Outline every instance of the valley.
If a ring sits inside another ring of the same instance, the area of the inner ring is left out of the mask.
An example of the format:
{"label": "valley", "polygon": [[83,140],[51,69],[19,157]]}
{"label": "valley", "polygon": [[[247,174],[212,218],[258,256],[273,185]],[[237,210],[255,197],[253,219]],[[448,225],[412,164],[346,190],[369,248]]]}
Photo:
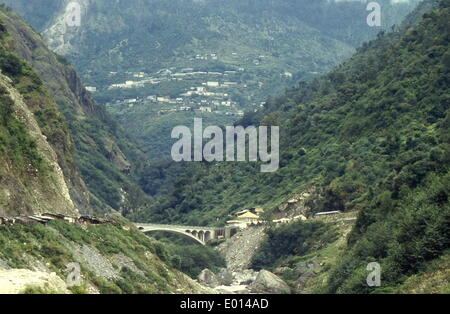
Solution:
{"label": "valley", "polygon": [[67,0],[4,0],[0,7],[0,251],[0,293],[59,294],[330,294],[449,293],[450,203],[450,52],[450,0],[381,1],[381,26],[367,24],[367,1],[301,0],[204,0],[134,0],[128,1],[78,0],[80,23],[67,23]]}
{"label": "valley", "polygon": [[205,1],[177,1],[147,0],[151,7],[140,1],[133,0],[131,5],[120,1],[111,7],[109,0],[79,1],[81,15],[80,26],[66,27],[65,22],[69,0],[36,0],[33,10],[26,6],[27,0],[4,0],[27,19],[44,37],[52,50],[62,55],[73,63],[84,83],[98,102],[104,104],[109,112],[139,144],[152,161],[169,160],[170,130],[177,125],[187,125],[196,117],[204,117],[212,125],[230,125],[241,118],[245,112],[260,110],[270,96],[275,97],[302,80],[307,80],[321,75],[352,55],[360,44],[375,37],[380,30],[388,31],[413,9],[417,1],[393,3],[389,0],[380,0],[384,13],[381,27],[369,27],[366,23],[366,3],[317,0],[312,5],[310,0],[284,0],[278,1],[260,0],[257,6],[250,0]]}

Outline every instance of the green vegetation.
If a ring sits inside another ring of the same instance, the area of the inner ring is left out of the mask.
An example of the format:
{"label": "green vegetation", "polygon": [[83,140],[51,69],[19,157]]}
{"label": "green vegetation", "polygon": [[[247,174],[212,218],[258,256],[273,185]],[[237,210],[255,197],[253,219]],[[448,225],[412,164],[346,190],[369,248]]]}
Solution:
{"label": "green vegetation", "polygon": [[221,268],[226,268],[226,263],[223,257],[217,251],[210,247],[197,244],[185,245],[165,244],[166,249],[170,252],[171,258],[170,264],[174,267],[194,278],[196,278],[201,272],[203,270],[207,268],[216,273]]}
{"label": "green vegetation", "polygon": [[[150,95],[181,97],[185,103],[174,106],[198,106],[203,100],[215,111],[221,111],[206,116],[211,123],[217,125],[231,125],[236,118],[224,115],[228,111],[242,110],[254,111],[269,95],[281,93],[300,79],[306,79],[323,73],[351,54],[354,46],[374,36],[381,29],[387,29],[411,9],[413,4],[391,5],[388,0],[382,3],[384,10],[383,28],[372,28],[365,26],[365,3],[338,3],[322,0],[303,0],[259,1],[257,5],[250,1],[234,1],[220,2],[188,3],[184,1],[153,1],[151,6],[143,4],[117,4],[113,8],[99,0],[94,11],[98,15],[108,9],[107,17],[125,21],[135,20],[136,25],[121,24],[114,34],[97,35],[102,23],[90,16],[86,17],[84,27],[87,37],[92,37],[86,44],[80,43],[76,54],[69,54],[87,84],[98,87],[93,95],[98,101],[110,103],[107,109],[140,145],[157,166],[160,160],[170,160],[171,131],[174,126],[192,124],[194,114],[183,112],[160,115],[156,113],[161,109],[172,109],[174,105],[150,103],[130,105],[114,101],[130,98],[144,99]],[[229,88],[221,87],[217,92],[229,94],[223,99],[237,102],[236,109],[212,104],[211,97],[190,98],[181,95],[192,87],[201,86],[207,81],[231,81],[236,84]],[[145,87],[126,89],[107,89],[111,84],[134,80],[132,73],[143,71],[160,83],[143,85]],[[201,72],[218,72],[225,75],[172,78],[158,76],[155,72],[164,69],[170,69],[173,73],[180,72],[183,68]],[[157,179],[158,185],[172,190],[175,170],[169,169],[168,173]],[[158,11],[150,8],[159,8],[165,12],[162,16]],[[150,26],[140,23],[147,20],[152,21]],[[238,73],[227,75],[224,71],[234,71]],[[142,173],[141,180],[146,181],[146,173]],[[157,185],[153,179],[148,179],[151,185]],[[94,33],[86,31],[94,28],[98,31]],[[215,57],[202,58],[213,53]],[[155,191],[152,187],[149,192],[154,195]]]}
{"label": "green vegetation", "polygon": [[[382,29],[387,30],[413,8],[417,1],[413,0],[408,3],[392,4],[390,0],[380,0],[383,10],[383,27],[369,28],[366,23],[366,2],[337,2],[325,0],[261,0],[256,3],[250,0],[206,1],[196,2],[180,0],[152,0],[115,3],[112,7],[109,0],[100,0],[90,4],[81,11],[90,13],[82,16],[83,23],[75,32],[69,31],[64,38],[59,38],[60,34],[48,30],[64,10],[65,2],[50,0],[5,0],[9,4],[37,29],[52,39],[53,43],[70,42],[73,49],[65,56],[72,61],[86,84],[98,88],[93,95],[100,103],[113,103],[107,107],[110,112],[140,145],[153,161],[170,158],[167,151],[171,143],[170,135],[171,127],[177,123],[187,125],[192,123],[192,115],[181,113],[158,117],[150,106],[135,106],[129,109],[127,104],[114,102],[128,98],[144,98],[151,95],[178,97],[184,92],[207,81],[232,81],[237,84],[228,89],[220,88],[221,92],[228,94],[229,99],[239,103],[236,109],[255,110],[269,95],[280,93],[300,79],[307,79],[325,72],[351,54],[356,46],[373,37]],[[111,175],[101,167],[109,169],[104,159],[98,168],[101,151],[86,146],[100,154],[93,161],[81,154],[83,173],[92,173],[92,168],[96,168],[93,175],[84,179],[99,200],[118,210],[117,196],[110,200],[104,197],[109,191],[117,191],[125,179],[116,180],[117,174]],[[144,84],[143,88],[121,89],[107,89],[111,85],[135,79],[132,75],[141,71],[153,76],[161,69],[169,69],[175,73],[184,68],[202,72],[220,72],[224,75],[184,79],[157,79],[158,84]],[[209,119],[216,124],[231,124],[233,117],[221,115]],[[57,45],[50,47],[59,53],[66,50]],[[174,180],[161,182],[170,189]],[[228,70],[238,71],[236,75],[223,74]],[[206,60],[205,55],[216,55]],[[86,134],[75,136],[84,139]],[[229,109],[218,106],[224,112]],[[78,139],[77,147],[83,146]],[[201,100],[193,99],[198,105]],[[151,188],[151,195],[156,192]]]}
{"label": "green vegetation", "polygon": [[[194,118],[202,118],[204,127],[211,125],[232,125],[236,117],[209,113],[179,112],[174,112],[163,114],[159,114],[160,109],[164,109],[164,105],[160,105],[146,103],[135,105],[131,108],[124,104],[120,106],[112,106],[106,109],[114,116],[117,124],[126,129],[128,134],[139,143],[139,147],[148,155],[153,162],[166,162],[171,159],[171,149],[174,142],[171,136],[173,128],[180,125],[185,125],[193,128],[193,124]],[[138,175],[144,179],[147,175],[139,171]],[[155,171],[158,171],[157,167],[153,167]],[[147,179],[151,184],[151,178]]]}
{"label": "green vegetation", "polygon": [[44,166],[42,158],[37,149],[36,143],[32,137],[28,133],[25,125],[14,116],[13,111],[13,102],[4,88],[0,86],[0,115],[1,119],[0,126],[0,152],[6,156],[15,164],[17,168],[25,168],[27,164],[31,164],[35,168],[42,170]]}
{"label": "green vegetation", "polygon": [[[430,36],[420,35],[419,31],[425,32],[428,25],[422,25],[420,29],[409,29],[382,36],[378,40],[366,45],[352,59],[322,78],[306,83],[269,102],[265,111],[247,114],[241,122],[245,125],[249,123],[275,125],[281,125],[281,169],[273,174],[260,174],[258,165],[233,163],[211,164],[204,163],[193,165],[177,181],[173,192],[143,215],[153,215],[169,221],[180,219],[179,212],[185,217],[214,213],[218,219],[239,208],[260,205],[272,208],[284,201],[293,193],[314,185],[321,197],[313,205],[315,211],[326,210],[348,210],[365,208],[369,198],[382,197],[383,193],[373,193],[383,181],[389,184],[394,197],[399,197],[401,185],[407,185],[415,189],[431,172],[444,173],[448,166],[448,148],[446,132],[448,128],[448,86],[445,74],[448,70],[446,48],[446,33],[438,30],[446,28],[445,21],[437,20],[434,29],[440,35]],[[393,71],[399,68],[403,71]],[[208,219],[213,220],[213,214]]]}
{"label": "green vegetation", "polygon": [[45,45],[41,37],[37,34],[16,15],[3,7],[0,13],[3,23],[0,28],[1,38],[0,64],[2,71],[12,79],[15,87],[21,94],[29,108],[33,112],[41,130],[57,154],[59,164],[64,172],[71,195],[82,212],[107,212],[112,209],[124,212],[133,211],[148,202],[149,198],[136,183],[134,177],[135,161],[145,163],[145,156],[124,133],[106,112],[103,106],[96,104],[84,90],[75,72],[65,59],[54,54]]}
{"label": "green vegetation", "polygon": [[403,293],[423,293],[446,294],[450,294],[450,252],[447,250],[441,257],[428,264],[424,270],[410,277],[398,288],[396,292]]}
{"label": "green vegetation", "polygon": [[[266,81],[272,92],[285,86],[278,85],[280,72],[290,69],[305,75],[309,72],[321,72],[326,68],[333,65],[343,49],[350,53],[350,49],[373,37],[380,29],[366,27],[366,4],[358,2],[337,2],[325,0],[282,0],[278,1],[260,0],[256,6],[253,1],[231,0],[226,3],[211,1],[204,2],[148,0],[134,3],[117,3],[112,7],[108,1],[97,1],[85,9],[90,13],[83,17],[82,37],[73,38],[74,52],[71,58],[89,84],[99,86],[112,83],[106,74],[110,71],[126,71],[157,70],[178,64],[184,67],[189,65],[189,58],[199,54],[215,52],[226,56],[226,58],[205,63],[204,68],[211,71],[235,66],[231,52],[246,56],[244,65],[252,67],[256,80]],[[26,0],[4,0],[39,31],[44,31],[54,23],[55,19],[64,9],[64,3],[56,0],[36,0],[31,4]],[[394,4],[387,0],[380,0],[381,5],[385,8],[382,29],[386,30],[402,19],[417,2]],[[271,60],[256,68],[253,62],[263,55]]]}
{"label": "green vegetation", "polygon": [[29,286],[22,291],[21,290],[21,294],[28,294],[32,295],[41,294],[58,294],[58,291],[55,291],[47,286],[43,287]]}
{"label": "green vegetation", "polygon": [[278,227],[273,227],[267,231],[267,237],[253,258],[252,267],[258,270],[263,269],[273,269],[280,266],[288,260],[296,256],[308,255],[311,251],[316,251],[336,241],[337,239],[337,232],[331,226],[319,221],[314,221],[310,222],[295,222]]}
{"label": "green vegetation", "polygon": [[181,235],[164,232],[152,232],[150,235],[162,243],[167,257],[165,260],[173,267],[187,274],[193,278],[197,278],[201,271],[207,268],[214,272],[218,272],[220,268],[225,268],[226,264],[225,259],[221,256],[219,252],[212,248],[213,241],[208,242],[206,246],[201,245],[197,242],[191,239]]}
{"label": "green vegetation", "polygon": [[450,56],[448,52],[449,39],[450,3],[443,0],[414,24],[410,18],[408,23],[389,34],[380,34],[376,40],[363,45],[351,59],[321,78],[302,83],[285,94],[269,101],[264,111],[246,114],[241,124],[281,125],[281,169],[273,174],[261,174],[257,165],[225,163],[219,164],[194,164],[174,184],[174,191],[151,205],[150,210],[140,212],[139,219],[208,224],[226,220],[229,213],[247,207],[260,206],[274,210],[291,196],[312,186],[316,191],[308,203],[311,213],[327,210],[360,211],[357,223],[349,238],[348,247],[333,270],[327,292],[371,292],[361,277],[368,262],[379,261],[384,270],[384,284],[388,287],[396,287],[408,277],[421,271],[449,247],[449,205],[450,125],[449,90]]}
{"label": "green vegetation", "polygon": [[[8,91],[2,86],[0,86],[0,152],[8,157],[18,169],[25,168],[27,163],[40,170],[44,169],[43,161],[37,149],[36,143],[32,137],[28,134],[25,124],[14,115],[14,102],[10,97]],[[0,19],[0,71],[18,83],[29,78],[34,79],[30,70],[19,57],[5,49],[3,45],[6,36],[5,31],[5,27]]]}
{"label": "green vegetation", "polygon": [[[267,239],[253,261],[255,268],[274,267],[287,263],[294,265],[316,253],[324,256],[339,253],[326,269],[327,287],[319,286],[318,291],[333,293],[375,293],[413,290],[419,279],[426,283],[445,280],[447,274],[438,265],[448,262],[448,249],[450,245],[450,96],[450,53],[450,0],[426,0],[427,5],[436,5],[418,20],[418,13],[414,12],[402,27],[394,27],[392,33],[381,32],[376,40],[364,44],[352,58],[324,76],[304,81],[281,96],[269,99],[263,110],[247,113],[239,123],[245,125],[281,125],[280,170],[272,174],[259,173],[259,165],[242,163],[167,165],[165,169],[156,169],[161,163],[146,164],[145,159],[101,107],[97,105],[79,90],[79,82],[72,69],[59,62],[53,63],[60,71],[59,76],[44,80],[52,90],[73,134],[78,166],[93,196],[93,204],[98,210],[119,209],[133,219],[201,225],[223,224],[233,212],[247,207],[262,206],[270,213],[294,194],[308,189],[313,191],[308,203],[310,214],[325,210],[358,211],[358,219],[344,247],[339,241],[336,229],[320,222],[296,223],[270,230]],[[62,276],[65,264],[76,259],[70,246],[74,243],[93,247],[108,258],[122,253],[132,259],[137,269],[121,267],[119,279],[107,280],[83,268],[86,279],[104,293],[172,292],[176,286],[175,274],[164,263],[196,275],[201,266],[221,267],[223,261],[207,248],[192,247],[188,250],[153,242],[134,229],[128,231],[109,225],[81,229],[76,226],[55,222],[49,228],[40,225],[0,227],[0,258],[15,268],[30,266],[27,256],[46,260],[51,270]],[[100,82],[108,70],[152,70],[153,65],[135,62],[151,50],[149,61],[185,57],[202,50],[190,46],[204,39],[206,52],[213,48],[224,55],[231,53],[228,47],[237,47],[239,54],[256,49],[273,58],[306,64],[316,63],[318,68],[297,68],[302,73],[320,72],[336,62],[316,49],[299,61],[296,56],[275,50],[270,41],[241,36],[242,45],[230,45],[236,38],[226,39],[220,29],[231,36],[239,36],[239,32],[230,32],[228,28],[247,27],[239,22],[229,25],[218,18],[202,19],[197,14],[207,15],[209,6],[185,15],[201,25],[170,23],[170,19],[157,16],[150,20],[144,11],[141,17],[155,22],[148,27],[118,29],[111,32],[115,36],[122,31],[129,37],[128,48],[115,54],[108,54],[118,43],[91,31],[86,38],[100,48],[90,47],[76,65],[92,71],[84,74],[88,82]],[[37,75],[13,53],[9,46],[16,37],[5,33],[1,24],[0,68],[12,78],[55,147],[62,145],[58,150],[60,163],[72,157],[61,152],[70,150],[69,130]],[[1,149],[15,162],[40,162],[35,147],[11,113],[11,99],[1,90],[0,107],[2,120],[0,126]],[[382,267],[383,288],[370,289],[365,282],[367,263],[378,261]],[[292,41],[296,50],[311,43],[293,32],[277,39],[282,42]],[[150,49],[137,43],[156,43],[161,36],[174,39],[164,41],[164,49]],[[339,48],[350,44],[349,39],[331,40],[327,34],[326,44]],[[278,13],[287,21],[281,28],[289,28],[294,23],[285,9]],[[179,29],[194,34],[196,27],[204,30],[195,41]],[[98,1],[93,8],[100,13],[109,3]],[[152,201],[133,180],[137,176],[144,191],[157,197]],[[152,119],[141,127],[148,132],[154,132]],[[169,12],[173,4],[162,0],[160,5]],[[71,87],[60,87],[64,95],[56,94],[61,80]],[[145,161],[137,168],[130,167],[129,161]],[[250,9],[239,0],[239,13]],[[109,63],[104,61],[101,48],[107,49]],[[73,292],[84,293],[88,287],[77,287]],[[448,286],[439,283],[439,291],[448,291]],[[121,3],[115,9],[134,15],[133,11],[122,10]],[[165,142],[153,143],[163,151]],[[46,52],[44,56],[65,61]],[[340,19],[341,23],[351,23],[351,19]],[[48,73],[40,67],[40,76]],[[320,9],[325,2],[317,1]],[[97,21],[90,25],[97,29]]]}
{"label": "green vegetation", "polygon": [[[152,240],[137,230],[125,230],[120,226],[107,225],[91,226],[86,229],[76,225],[63,222],[55,221],[46,226],[38,224],[27,226],[17,225],[6,227],[0,225],[0,259],[13,268],[27,268],[38,260],[64,280],[68,275],[66,265],[73,262],[80,262],[83,279],[82,287],[71,287],[72,293],[86,293],[88,285],[93,285],[102,293],[167,293],[174,292],[176,288],[190,289],[185,280],[169,266],[165,266],[173,259],[161,244]],[[128,262],[127,267],[115,263],[119,276],[115,279],[106,279],[91,269],[84,263],[77,259],[76,247],[87,246],[98,251],[104,258],[114,261],[114,256],[124,256],[132,261],[133,267]],[[22,293],[48,293],[47,290],[30,287]]]}
{"label": "green vegetation", "polygon": [[[98,116],[88,117],[79,121],[79,117],[73,117],[71,113],[67,110],[63,111],[68,119],[75,144],[77,163],[82,177],[93,195],[93,205],[97,212],[108,212],[111,208],[126,213],[142,205],[148,198],[142,191],[133,181],[129,174],[134,170],[128,158],[133,159],[134,148],[132,143],[127,139],[117,127],[115,122],[107,115],[102,107],[96,109],[99,116],[103,116],[100,120]],[[62,105],[64,109],[67,105]],[[145,158],[141,161],[145,162]]]}

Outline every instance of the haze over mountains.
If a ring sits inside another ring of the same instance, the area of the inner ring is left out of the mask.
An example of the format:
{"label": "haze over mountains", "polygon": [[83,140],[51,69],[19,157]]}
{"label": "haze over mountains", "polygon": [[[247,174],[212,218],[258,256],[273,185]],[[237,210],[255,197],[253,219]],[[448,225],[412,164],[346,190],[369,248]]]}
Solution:
{"label": "haze over mountains", "polygon": [[[70,1],[49,0],[27,1],[5,1],[25,17],[38,31],[42,32],[55,52],[69,57],[75,64],[86,83],[101,88],[108,84],[107,74],[111,71],[124,72],[153,72],[165,67],[233,67],[237,66],[255,68],[252,62],[260,56],[265,56],[268,60],[262,62],[260,71],[279,74],[286,71],[306,75],[311,72],[322,72],[352,53],[352,49],[375,35],[382,29],[386,30],[398,22],[413,8],[417,1],[395,4],[388,0],[379,2],[383,8],[382,27],[369,28],[366,23],[366,1],[348,2],[337,2],[325,0],[311,1],[307,0],[297,1],[288,0],[274,1],[269,0],[249,1],[195,1],[187,0],[165,1],[156,0],[130,1],[80,1],[82,15],[80,27],[70,28],[64,26],[65,7]],[[202,56],[213,53],[217,54],[219,58],[202,63],[190,59],[198,55]],[[241,60],[232,60],[232,53],[237,53]]]}
{"label": "haze over mountains", "polygon": [[99,101],[107,104],[107,108],[140,144],[152,159],[168,159],[170,151],[170,132],[173,126],[186,124],[196,116],[203,116],[206,124],[223,125],[232,123],[246,111],[257,110],[269,95],[277,95],[301,79],[307,79],[323,73],[351,55],[356,47],[382,30],[389,30],[392,25],[400,23],[404,16],[413,9],[417,1],[395,3],[389,0],[380,1],[382,8],[382,26],[370,28],[367,24],[367,1],[340,2],[321,0],[196,1],[186,0],[166,1],[156,0],[136,1],[81,1],[81,23],[79,27],[67,27],[65,6],[71,1],[33,1],[15,0],[6,2],[23,15],[46,39],[51,49],[69,59],[75,66],[85,84],[96,89],[92,96]]}

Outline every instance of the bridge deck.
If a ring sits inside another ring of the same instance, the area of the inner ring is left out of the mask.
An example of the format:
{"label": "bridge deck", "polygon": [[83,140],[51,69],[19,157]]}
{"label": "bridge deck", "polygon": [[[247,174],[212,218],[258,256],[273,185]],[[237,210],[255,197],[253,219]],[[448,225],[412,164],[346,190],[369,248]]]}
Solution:
{"label": "bridge deck", "polygon": [[155,228],[168,229],[187,230],[201,230],[214,231],[219,230],[225,228],[202,227],[204,226],[193,226],[175,225],[155,224],[136,223],[135,225],[139,228],[141,227],[144,228]]}

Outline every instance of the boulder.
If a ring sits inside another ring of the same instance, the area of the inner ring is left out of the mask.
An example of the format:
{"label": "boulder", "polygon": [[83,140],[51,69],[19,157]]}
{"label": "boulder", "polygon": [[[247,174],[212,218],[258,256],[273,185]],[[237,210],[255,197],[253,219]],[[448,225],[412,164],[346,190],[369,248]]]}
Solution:
{"label": "boulder", "polygon": [[212,271],[208,269],[205,269],[199,274],[198,279],[197,277],[199,283],[205,286],[212,288],[214,288],[220,285],[219,281],[217,277]]}
{"label": "boulder", "polygon": [[287,271],[292,270],[288,267],[279,267],[275,269],[274,274],[278,275],[278,276],[282,275]]}
{"label": "boulder", "polygon": [[227,269],[221,269],[219,273],[217,274],[217,278],[219,282],[220,285],[225,286],[230,286],[233,284],[234,280],[234,276],[232,272]]}
{"label": "boulder", "polygon": [[28,289],[34,289],[48,293],[66,294],[70,293],[65,282],[54,273],[49,273],[24,269],[11,269],[7,270],[0,270],[0,294],[16,294],[23,293]]}
{"label": "boulder", "polygon": [[320,268],[320,264],[314,261],[306,263],[302,263],[296,268],[295,273],[297,277],[299,277],[306,273],[310,272],[311,271],[316,271]]}
{"label": "boulder", "polygon": [[304,274],[305,273],[309,270],[305,263],[301,263],[295,270],[295,274],[297,278]]}
{"label": "boulder", "polygon": [[295,291],[299,293],[301,293],[304,289],[308,281],[312,278],[316,276],[316,274],[315,273],[311,271],[306,271],[308,272],[303,273],[296,281],[293,286]]}
{"label": "boulder", "polygon": [[281,294],[288,294],[291,292],[289,286],[280,278],[274,274],[266,270],[261,270],[258,274],[255,280],[250,287],[252,292],[256,293]]}
{"label": "boulder", "polygon": [[315,261],[310,261],[312,262],[308,262],[307,265],[309,269],[315,270],[320,268],[320,264],[319,263]]}

